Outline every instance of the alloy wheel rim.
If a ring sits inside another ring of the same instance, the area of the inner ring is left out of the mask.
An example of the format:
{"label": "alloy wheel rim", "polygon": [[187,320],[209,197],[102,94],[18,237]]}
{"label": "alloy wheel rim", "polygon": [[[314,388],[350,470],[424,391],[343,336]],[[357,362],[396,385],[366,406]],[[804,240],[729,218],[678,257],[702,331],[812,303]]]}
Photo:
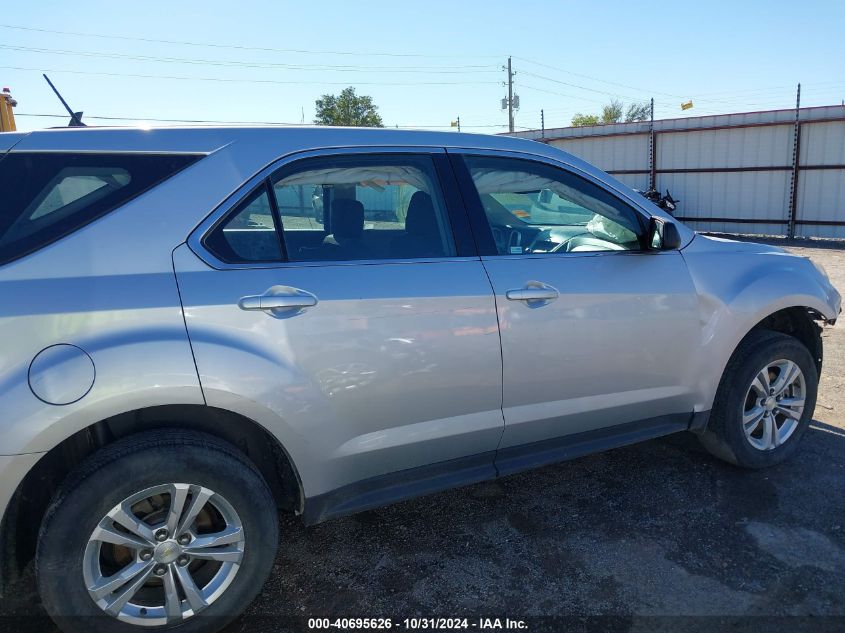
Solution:
{"label": "alloy wheel rim", "polygon": [[245,539],[243,524],[234,508],[220,495],[205,487],[183,483],[170,483],[148,488],[125,498],[100,520],[89,538],[83,557],[83,577],[89,596],[105,613],[125,622],[145,626],[158,626],[185,620],[206,609],[226,591],[238,571],[244,555]]}
{"label": "alloy wheel rim", "polygon": [[797,364],[787,359],[780,359],[768,363],[757,372],[747,392],[742,408],[742,426],[746,438],[754,449],[765,451],[776,449],[789,439],[797,428],[805,408],[806,382],[803,373]]}

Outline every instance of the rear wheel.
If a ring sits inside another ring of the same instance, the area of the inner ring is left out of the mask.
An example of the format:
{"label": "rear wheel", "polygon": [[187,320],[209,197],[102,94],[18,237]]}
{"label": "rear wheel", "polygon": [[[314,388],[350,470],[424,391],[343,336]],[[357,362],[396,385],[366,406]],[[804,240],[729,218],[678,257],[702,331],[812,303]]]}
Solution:
{"label": "rear wheel", "polygon": [[39,589],[45,608],[63,630],[70,631],[209,630],[217,630],[241,612],[256,595],[270,570],[277,545],[278,528],[274,502],[265,482],[246,457],[230,445],[207,435],[163,430],[129,437],[96,453],[66,480],[47,513],[39,537],[36,565]]}
{"label": "rear wheel", "polygon": [[727,367],[719,388],[706,432],[701,437],[702,444],[714,455],[739,466],[751,468],[761,468],[779,463],[794,453],[813,416],[818,386],[818,374],[810,352],[796,338],[771,331],[761,331],[751,334],[737,349]]}

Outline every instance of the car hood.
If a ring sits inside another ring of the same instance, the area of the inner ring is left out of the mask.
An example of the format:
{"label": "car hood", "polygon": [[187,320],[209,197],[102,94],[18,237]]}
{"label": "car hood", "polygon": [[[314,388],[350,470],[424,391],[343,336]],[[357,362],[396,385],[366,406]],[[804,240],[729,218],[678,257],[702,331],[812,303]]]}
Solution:
{"label": "car hood", "polygon": [[776,246],[754,242],[741,241],[724,238],[696,234],[695,236],[684,249],[693,252],[705,252],[714,251],[724,253],[736,253],[781,254],[795,256],[785,250]]}

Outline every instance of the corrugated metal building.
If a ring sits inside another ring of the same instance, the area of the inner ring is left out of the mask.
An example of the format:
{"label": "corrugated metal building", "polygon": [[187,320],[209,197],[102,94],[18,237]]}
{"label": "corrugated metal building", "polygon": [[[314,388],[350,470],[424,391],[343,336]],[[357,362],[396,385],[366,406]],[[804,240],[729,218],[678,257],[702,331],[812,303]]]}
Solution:
{"label": "corrugated metal building", "polygon": [[663,193],[667,188],[680,202],[676,215],[697,230],[706,231],[835,238],[845,238],[845,106],[819,107],[661,120],[645,122],[515,132],[514,136],[541,140],[581,157],[607,171],[634,188],[646,189],[652,181]]}

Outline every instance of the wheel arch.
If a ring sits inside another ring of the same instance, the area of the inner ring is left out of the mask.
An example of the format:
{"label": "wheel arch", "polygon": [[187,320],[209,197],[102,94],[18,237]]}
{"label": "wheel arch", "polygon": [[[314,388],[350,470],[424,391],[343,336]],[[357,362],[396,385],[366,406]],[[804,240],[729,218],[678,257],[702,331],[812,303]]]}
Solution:
{"label": "wheel arch", "polygon": [[246,455],[255,465],[268,484],[280,510],[301,513],[304,502],[303,487],[298,470],[287,451],[273,435],[258,423],[242,415],[223,409],[201,405],[163,405],[129,411],[96,422],[72,434],[43,455],[19,484],[0,523],[0,596],[9,583],[18,578],[35,553],[38,530],[46,510],[60,484],[74,468],[91,454],[117,440],[142,431],[171,428],[205,432],[230,443]]}
{"label": "wheel arch", "polygon": [[823,345],[821,336],[822,330],[819,321],[824,322],[825,316],[812,308],[800,306],[794,306],[777,310],[756,323],[740,341],[738,345],[754,332],[761,330],[769,330],[785,334],[796,338],[806,347],[813,357],[818,374],[821,374],[823,362]]}

